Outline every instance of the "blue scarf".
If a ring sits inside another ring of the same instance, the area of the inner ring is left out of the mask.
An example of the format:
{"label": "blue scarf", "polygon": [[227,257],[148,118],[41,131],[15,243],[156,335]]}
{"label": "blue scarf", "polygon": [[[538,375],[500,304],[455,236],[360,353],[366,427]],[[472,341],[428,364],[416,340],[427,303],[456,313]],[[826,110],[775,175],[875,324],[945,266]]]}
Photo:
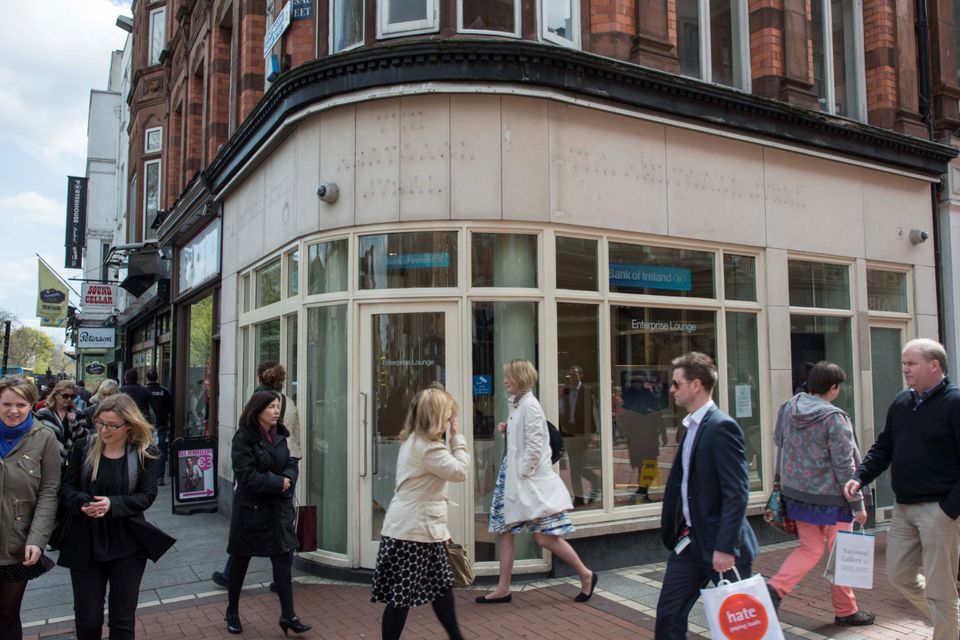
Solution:
{"label": "blue scarf", "polygon": [[10,451],[15,447],[30,430],[33,425],[33,414],[29,412],[27,418],[21,425],[14,427],[9,427],[0,420],[0,458],[5,458]]}

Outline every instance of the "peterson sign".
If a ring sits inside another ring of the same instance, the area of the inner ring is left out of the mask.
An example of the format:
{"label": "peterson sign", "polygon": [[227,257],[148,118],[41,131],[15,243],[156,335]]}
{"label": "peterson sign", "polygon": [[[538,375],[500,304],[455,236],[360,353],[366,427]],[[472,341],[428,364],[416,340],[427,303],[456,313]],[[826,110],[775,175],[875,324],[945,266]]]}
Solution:
{"label": "peterson sign", "polygon": [[81,327],[78,332],[78,337],[77,348],[83,350],[103,350],[115,348],[115,328],[103,328]]}

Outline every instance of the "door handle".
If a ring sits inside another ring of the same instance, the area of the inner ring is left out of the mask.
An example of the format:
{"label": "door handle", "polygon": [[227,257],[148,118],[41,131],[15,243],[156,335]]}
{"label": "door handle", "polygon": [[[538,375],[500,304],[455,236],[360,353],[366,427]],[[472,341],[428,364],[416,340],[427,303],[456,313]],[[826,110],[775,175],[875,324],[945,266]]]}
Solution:
{"label": "door handle", "polygon": [[363,435],[362,440],[363,444],[362,453],[362,468],[363,470],[360,475],[361,478],[366,478],[368,473],[367,464],[367,460],[368,456],[366,435],[367,429],[367,394],[364,392],[360,392],[362,409],[362,429],[361,431]]}
{"label": "door handle", "polygon": [[378,475],[379,469],[379,456],[378,451],[377,432],[374,428],[371,432],[371,438],[373,453],[373,474],[374,476]]}

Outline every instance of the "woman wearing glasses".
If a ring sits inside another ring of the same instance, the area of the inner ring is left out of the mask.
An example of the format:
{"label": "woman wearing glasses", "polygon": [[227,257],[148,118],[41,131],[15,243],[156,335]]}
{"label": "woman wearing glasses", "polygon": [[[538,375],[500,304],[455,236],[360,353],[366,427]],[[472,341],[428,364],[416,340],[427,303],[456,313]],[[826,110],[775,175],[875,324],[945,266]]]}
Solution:
{"label": "woman wearing glasses", "polygon": [[48,427],[55,435],[60,445],[60,453],[62,466],[66,466],[74,442],[85,434],[85,429],[77,422],[77,413],[74,403],[74,399],[77,394],[77,388],[73,380],[67,379],[58,382],[47,398],[45,406],[35,414],[42,425]]}
{"label": "woman wearing glasses", "polygon": [[109,584],[109,627],[111,640],[134,639],[135,615],[140,584],[148,556],[155,560],[164,552],[153,547],[154,541],[144,530],[160,533],[144,521],[143,514],[157,496],[157,450],[152,443],[151,429],[132,399],[121,394],[104,399],[98,404],[94,419],[96,434],[79,442],[74,448],[63,481],[60,497],[61,504],[68,520],[59,558],[59,564],[70,569],[74,595],[75,625],[78,640],[92,640],[101,638],[105,595]]}
{"label": "woman wearing glasses", "polygon": [[24,377],[7,377],[0,380],[0,504],[0,591],[0,640],[20,640],[22,636],[20,608],[28,580],[35,578],[52,566],[52,561],[43,558],[42,552],[54,528],[60,472],[60,461],[58,445],[53,434],[34,420],[31,409],[38,395],[35,385]]}

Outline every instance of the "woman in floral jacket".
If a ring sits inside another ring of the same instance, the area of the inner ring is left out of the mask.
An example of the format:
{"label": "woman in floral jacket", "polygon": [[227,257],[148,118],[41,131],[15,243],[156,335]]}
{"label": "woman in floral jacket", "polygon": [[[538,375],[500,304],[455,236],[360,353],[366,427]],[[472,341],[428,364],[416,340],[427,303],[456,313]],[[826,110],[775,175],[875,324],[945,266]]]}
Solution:
{"label": "woman in floral jacket", "polygon": [[[819,561],[826,550],[832,547],[838,530],[851,530],[853,519],[862,525],[867,518],[862,494],[854,504],[843,498],[843,486],[852,476],[861,460],[848,414],[833,404],[846,377],[841,367],[829,362],[819,362],[810,370],[808,378],[808,392],[800,392],[782,406],[779,412],[774,438],[778,448],[777,473],[787,508],[787,516],[796,521],[800,544],[786,559],[768,585],[775,606],[779,607],[780,602]],[[851,587],[832,586],[832,597],[835,610],[835,623],[842,626],[860,626],[873,624],[875,615],[859,610]]]}

